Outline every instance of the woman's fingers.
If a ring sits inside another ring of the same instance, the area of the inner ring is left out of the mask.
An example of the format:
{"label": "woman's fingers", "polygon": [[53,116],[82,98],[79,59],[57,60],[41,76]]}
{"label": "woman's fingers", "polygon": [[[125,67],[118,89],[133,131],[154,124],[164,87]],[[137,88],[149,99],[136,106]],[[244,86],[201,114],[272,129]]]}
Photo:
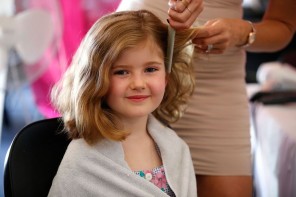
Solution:
{"label": "woman's fingers", "polygon": [[[197,51],[201,52],[214,53],[222,53],[228,48],[234,46],[234,41],[235,39],[233,35],[234,34],[232,26],[232,21],[223,19],[213,19],[215,20],[208,21],[203,27],[199,27],[196,36],[192,41],[195,45]],[[210,51],[208,48],[209,45],[214,47],[210,47]]]}
{"label": "woman's fingers", "polygon": [[203,1],[201,0],[184,0],[180,1],[174,0],[170,0],[169,3],[170,8],[169,8],[168,12],[169,18],[168,20],[170,24],[173,28],[178,29],[190,28],[191,26],[194,22],[203,9]]}
{"label": "woman's fingers", "polygon": [[216,44],[200,45],[195,45],[195,49],[198,53],[209,54],[219,54],[224,53],[224,52],[226,48],[225,43],[219,43],[221,44]]}

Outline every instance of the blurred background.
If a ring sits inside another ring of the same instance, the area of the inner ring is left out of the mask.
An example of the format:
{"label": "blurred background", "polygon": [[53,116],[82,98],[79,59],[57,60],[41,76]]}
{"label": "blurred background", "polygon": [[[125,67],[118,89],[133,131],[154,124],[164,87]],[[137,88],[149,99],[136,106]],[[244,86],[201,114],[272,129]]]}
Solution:
{"label": "blurred background", "polygon": [[117,7],[120,1],[116,0],[46,0],[42,1],[38,0],[0,0],[0,98],[0,134],[1,138],[0,147],[0,196],[4,196],[3,191],[3,165],[6,152],[15,134],[24,126],[34,121],[50,117],[54,117],[58,115],[52,110],[49,99],[49,91],[51,87],[60,77],[71,60],[72,56],[84,35],[93,23],[104,14],[114,11]]}
{"label": "blurred background", "polygon": [[[120,0],[23,0],[0,0],[0,95],[0,135],[1,139],[0,143],[1,147],[0,156],[0,196],[3,196],[3,165],[6,152],[15,134],[24,126],[34,121],[46,118],[58,116],[52,109],[49,99],[49,91],[51,87],[60,77],[71,60],[72,56],[84,35],[93,23],[104,14],[114,11],[120,2]],[[246,78],[246,83],[257,83],[256,74],[259,67],[262,63],[274,61],[281,61],[287,57],[287,54],[296,50],[295,36],[293,40],[285,49],[275,53],[247,53]],[[264,12],[268,0],[244,0],[244,18],[252,21],[256,21],[260,20]]]}

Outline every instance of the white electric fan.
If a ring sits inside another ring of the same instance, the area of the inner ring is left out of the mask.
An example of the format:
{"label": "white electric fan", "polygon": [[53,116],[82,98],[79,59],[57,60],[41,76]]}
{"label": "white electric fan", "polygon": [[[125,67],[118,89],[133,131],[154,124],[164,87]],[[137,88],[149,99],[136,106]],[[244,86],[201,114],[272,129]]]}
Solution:
{"label": "white electric fan", "polygon": [[41,58],[45,51],[48,47],[53,37],[53,22],[49,13],[44,10],[36,9],[30,9],[17,14],[17,15],[8,17],[0,14],[0,136],[1,138],[2,127],[2,123],[4,106],[5,92],[7,82],[8,66],[8,62],[9,56],[11,49],[15,50],[23,63],[24,66],[29,66],[37,62]]}

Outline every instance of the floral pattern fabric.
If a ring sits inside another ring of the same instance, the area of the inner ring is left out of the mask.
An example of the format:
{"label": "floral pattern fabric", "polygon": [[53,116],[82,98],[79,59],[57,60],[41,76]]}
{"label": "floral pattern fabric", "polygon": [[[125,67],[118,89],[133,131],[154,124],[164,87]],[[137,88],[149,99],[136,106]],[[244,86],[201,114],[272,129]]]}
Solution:
{"label": "floral pattern fabric", "polygon": [[162,165],[151,170],[148,170],[134,171],[135,174],[139,175],[139,176],[144,178],[152,183],[170,196],[173,197],[175,196],[173,192],[169,186],[167,181],[165,173],[164,168]]}

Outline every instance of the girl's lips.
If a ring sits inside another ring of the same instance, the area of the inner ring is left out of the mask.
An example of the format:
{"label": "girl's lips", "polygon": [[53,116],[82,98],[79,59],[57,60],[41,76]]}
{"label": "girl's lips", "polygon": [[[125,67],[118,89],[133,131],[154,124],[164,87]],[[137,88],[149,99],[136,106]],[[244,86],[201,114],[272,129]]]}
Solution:
{"label": "girl's lips", "polygon": [[128,96],[127,98],[134,101],[140,101],[144,100],[150,96],[144,95],[135,95],[133,96]]}

